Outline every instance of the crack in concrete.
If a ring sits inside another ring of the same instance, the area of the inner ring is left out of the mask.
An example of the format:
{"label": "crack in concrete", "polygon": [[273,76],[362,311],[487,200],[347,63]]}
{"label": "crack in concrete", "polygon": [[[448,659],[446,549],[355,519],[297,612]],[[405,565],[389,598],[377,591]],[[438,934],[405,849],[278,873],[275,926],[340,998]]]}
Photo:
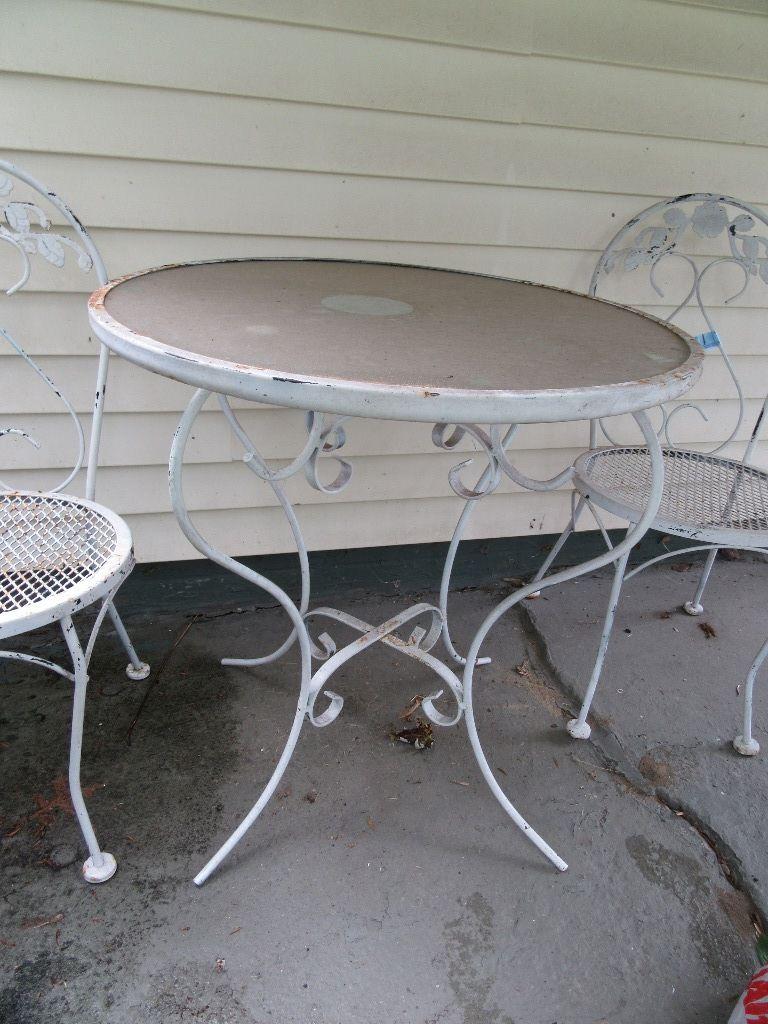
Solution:
{"label": "crack in concrete", "polygon": [[[627,791],[637,798],[646,800],[651,799],[670,811],[675,818],[685,822],[713,852],[724,879],[731,888],[747,900],[750,917],[757,937],[768,931],[768,921],[760,903],[760,896],[756,893],[743,869],[740,859],[727,841],[689,805],[679,799],[662,787],[649,786],[643,775],[630,761],[618,736],[610,728],[606,720],[592,711],[592,733],[588,742],[602,762],[601,767],[615,775]],[[517,606],[519,619],[532,658],[535,662],[541,679],[548,682],[554,693],[580,706],[581,698],[562,678],[555,664],[545,638],[537,627],[524,602]],[[563,708],[559,706],[564,718],[576,717]]]}

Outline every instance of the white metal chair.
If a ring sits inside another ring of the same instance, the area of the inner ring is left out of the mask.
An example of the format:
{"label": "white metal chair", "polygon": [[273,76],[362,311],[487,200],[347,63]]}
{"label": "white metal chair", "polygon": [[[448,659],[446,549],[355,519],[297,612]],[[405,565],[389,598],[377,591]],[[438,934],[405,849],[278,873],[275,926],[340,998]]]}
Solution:
{"label": "white metal chair", "polygon": [[[14,490],[0,479],[0,642],[58,621],[71,658],[72,672],[44,658],[0,649],[0,659],[28,662],[52,670],[75,684],[70,747],[69,780],[72,803],[90,854],[82,869],[88,882],[105,882],[116,871],[115,857],[99,848],[84,802],[80,781],[80,765],[88,667],[97,636],[105,616],[109,615],[130,660],[126,671],[131,679],[145,679],[150,668],[139,659],[112,602],[116,591],[134,566],[130,531],[118,516],[93,501],[109,354],[105,346],[101,347],[93,420],[90,438],[85,500],[60,493],[71,483],[82,466],[85,454],[84,431],[73,407],[8,330],[0,326],[0,339],[20,355],[37,377],[60,398],[73,421],[77,450],[74,467],[56,487],[44,492]],[[64,268],[69,252],[83,272],[93,272],[101,285],[108,280],[102,259],[86,230],[60,198],[20,168],[0,160],[0,241],[18,253],[21,275],[6,291],[7,297],[22,289],[29,279],[35,257],[57,268]],[[101,602],[84,650],[71,619],[75,613]],[[0,428],[0,437],[16,437],[38,448],[39,444],[23,426]],[[54,228],[43,207],[37,204],[42,201],[75,237]],[[31,202],[15,192],[20,181],[35,193]]]}
{"label": "white metal chair", "polygon": [[[591,280],[589,294],[603,293],[606,277],[647,271],[650,286],[662,300],[665,294],[658,280],[660,266],[676,260],[684,272],[683,287],[667,320],[686,318],[680,326],[691,330],[695,315],[702,330],[696,337],[700,345],[721,355],[737,395],[737,415],[727,438],[708,452],[679,448],[671,441],[671,422],[686,408],[707,419],[703,409],[687,401],[670,410],[662,408],[659,437],[664,440],[665,483],[661,507],[652,528],[697,542],[695,546],[668,552],[626,572],[629,551],[615,563],[615,572],[598,652],[579,715],[566,725],[572,737],[586,739],[591,731],[587,717],[600,677],[623,581],[664,559],[688,552],[708,552],[695,596],[682,607],[691,615],[701,614],[703,594],[719,548],[768,550],[768,474],[750,464],[768,408],[768,398],[763,402],[741,460],[725,457],[721,452],[737,438],[745,415],[745,395],[703,295],[703,281],[711,286],[713,269],[740,276],[734,295],[731,281],[718,283],[731,291],[724,304],[742,295],[752,282],[768,283],[768,230],[760,234],[768,219],[761,211],[729,196],[699,192],[656,203],[633,218],[619,230],[600,257]],[[650,489],[650,462],[647,447],[616,444],[603,420],[590,423],[590,450],[576,460],[571,519],[534,579],[542,579],[586,508],[590,511],[610,548],[611,544],[597,507],[634,524],[647,506]],[[752,696],[755,677],[768,652],[767,640],[748,673],[745,689],[743,732],[734,740],[735,750],[746,755],[759,753],[759,745],[752,735]],[[612,447],[596,447],[598,428],[602,431]],[[727,240],[726,252],[713,255],[713,248]]]}

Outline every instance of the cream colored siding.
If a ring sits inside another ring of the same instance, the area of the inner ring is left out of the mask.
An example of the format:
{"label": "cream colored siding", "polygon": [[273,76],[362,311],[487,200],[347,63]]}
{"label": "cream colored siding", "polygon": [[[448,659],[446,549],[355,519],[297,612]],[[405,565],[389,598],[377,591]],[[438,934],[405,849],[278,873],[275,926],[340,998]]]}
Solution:
{"label": "cream colored siding", "polygon": [[[699,190],[725,191],[768,208],[768,6],[761,0],[476,0],[164,0],[152,3],[99,0],[28,0],[5,6],[0,46],[0,151],[60,191],[88,224],[113,276],[153,264],[206,257],[257,255],[317,255],[401,261],[501,274],[586,290],[597,254],[623,220],[660,197]],[[345,494],[331,500],[296,478],[288,485],[313,548],[436,540],[449,536],[460,507],[446,481],[456,457],[434,450],[426,426],[350,422],[347,448],[356,472]],[[170,515],[166,478],[167,449],[188,389],[115,360],[108,399],[98,496],[128,517],[143,560],[193,556]],[[291,539],[271,491],[254,483],[220,417],[212,410],[202,414],[190,451],[185,490],[200,525],[214,542],[235,555],[291,549]],[[88,419],[97,353],[84,317],[85,280],[41,266],[25,292],[4,302],[1,323],[16,333]],[[0,354],[2,423],[31,429],[42,443],[41,453],[6,439],[1,460],[19,486],[51,482],[73,452],[72,431],[53,398],[31,383],[24,366]],[[768,389],[767,292],[759,284],[719,314],[718,321],[746,383],[751,415]],[[471,536],[549,533],[561,528],[569,494],[529,494],[508,483],[478,506]],[[522,430],[517,447],[523,472],[547,477],[571,460],[587,439],[587,425],[555,425]],[[241,416],[269,459],[290,459],[302,443],[302,417],[286,410],[250,407]],[[710,356],[697,395],[710,418],[706,432],[726,434],[736,410],[722,362]],[[663,317],[671,307],[629,278],[621,297]],[[702,421],[691,412],[675,421],[686,444],[701,443]]]}

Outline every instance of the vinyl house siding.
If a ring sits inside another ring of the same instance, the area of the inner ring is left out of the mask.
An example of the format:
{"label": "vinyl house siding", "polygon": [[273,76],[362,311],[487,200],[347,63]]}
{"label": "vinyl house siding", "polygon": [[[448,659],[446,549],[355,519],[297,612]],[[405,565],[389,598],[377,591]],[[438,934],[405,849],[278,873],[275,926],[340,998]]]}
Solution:
{"label": "vinyl house siding", "polygon": [[[192,259],[251,255],[348,257],[467,269],[585,290],[599,252],[626,218],[660,198],[691,191],[723,191],[768,209],[768,8],[761,0],[677,2],[670,0],[389,0],[166,0],[150,3],[97,0],[27,0],[5,6],[0,46],[0,151],[60,192],[90,228],[113,276],[155,264]],[[344,456],[353,456],[354,478],[342,495],[331,499],[296,478],[287,482],[311,548],[347,547],[447,539],[461,507],[446,479],[458,456],[434,450],[427,425],[351,421]],[[188,558],[195,554],[172,520],[167,487],[167,456],[172,434],[189,390],[114,359],[105,423],[98,497],[128,518],[140,560]],[[244,470],[223,419],[212,409],[201,416],[186,471],[186,494],[197,523],[214,544],[235,555],[291,550],[291,537],[273,494]],[[3,318],[84,414],[89,412],[97,355],[84,312],[88,281],[42,270],[24,292],[3,305]],[[30,388],[26,367],[2,351],[2,420],[35,430],[49,468],[65,465],[72,448],[66,420],[52,397]],[[568,491],[532,495],[507,482],[476,509],[469,536],[558,532],[569,505]],[[767,290],[754,287],[717,317],[755,409],[768,387]],[[515,456],[524,473],[548,477],[566,465],[587,442],[587,425],[554,424],[521,429]],[[301,413],[250,406],[241,418],[268,459],[291,459],[303,442]],[[711,356],[695,394],[710,415],[707,433],[725,435],[736,405],[721,362]],[[17,486],[35,486],[51,478],[29,447],[8,441],[2,455]],[[702,442],[702,420],[681,414],[676,439],[690,446]],[[658,299],[643,306],[660,316],[671,310]]]}

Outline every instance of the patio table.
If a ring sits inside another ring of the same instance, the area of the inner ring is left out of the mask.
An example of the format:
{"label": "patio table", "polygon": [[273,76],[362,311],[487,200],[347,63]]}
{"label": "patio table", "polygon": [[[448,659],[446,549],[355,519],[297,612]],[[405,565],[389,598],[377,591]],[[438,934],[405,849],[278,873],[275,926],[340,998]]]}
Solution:
{"label": "patio table", "polygon": [[[483,641],[499,617],[528,595],[615,562],[639,540],[654,520],[662,496],[663,462],[658,441],[645,410],[684,394],[701,374],[702,350],[685,332],[649,316],[599,299],[537,284],[457,271],[393,264],[313,259],[248,259],[182,264],[145,271],[113,282],[92,294],[88,311],[95,334],[112,350],[143,367],[196,388],[178,426],[169,460],[172,507],[183,532],[199,552],[272,594],[291,618],[291,634],[272,651],[250,659],[225,659],[224,664],[257,665],[273,662],[298,642],[301,668],[297,707],[285,748],[264,791],[237,829],[193,880],[200,886],[253,824],[277,787],[294,750],[304,721],[325,728],[339,716],[344,698],[325,687],[337,668],[378,641],[435,672],[441,686],[420,705],[426,717],[440,727],[464,721],[481,772],[506,813],[560,871],[568,866],[517,811],[497,782],[478,738],[473,707],[473,683]],[[467,437],[481,453],[484,468],[475,483],[465,483],[466,460],[450,470],[449,485],[466,502],[448,551],[437,604],[417,602],[382,624],[370,624],[334,607],[311,608],[308,558],[299,523],[281,484],[302,471],[310,485],[330,495],[349,485],[353,467],[338,454],[345,442],[345,421],[352,416],[431,423],[433,443],[449,452]],[[627,413],[633,416],[651,453],[651,495],[643,517],[611,551],[522,587],[499,602],[482,623],[464,657],[455,649],[448,626],[448,594],[455,553],[474,507],[507,477],[529,491],[563,488],[573,476],[571,465],[547,481],[528,477],[516,467],[508,448],[520,424],[593,419]],[[302,576],[301,597],[297,603],[271,580],[212,546],[192,523],[182,492],[183,455],[197,415],[213,392],[242,449],[245,466],[272,488],[285,513],[297,546]],[[307,441],[293,460],[278,469],[266,461],[238,419],[230,397],[306,411]],[[340,648],[327,632],[311,636],[308,622],[324,619],[339,623],[360,635]],[[337,475],[329,484],[321,466],[335,459]],[[440,639],[447,653],[443,660],[433,652]],[[326,707],[315,707],[322,693]]]}

